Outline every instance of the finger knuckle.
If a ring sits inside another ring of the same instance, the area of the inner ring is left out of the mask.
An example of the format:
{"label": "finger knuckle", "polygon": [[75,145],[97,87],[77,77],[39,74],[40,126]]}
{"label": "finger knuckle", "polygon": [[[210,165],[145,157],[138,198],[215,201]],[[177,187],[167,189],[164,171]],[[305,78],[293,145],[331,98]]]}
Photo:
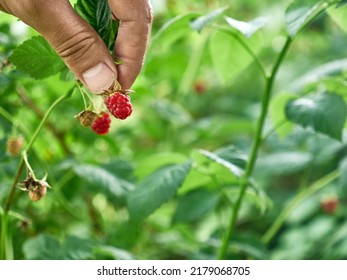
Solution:
{"label": "finger knuckle", "polygon": [[75,34],[71,34],[66,40],[57,47],[57,52],[65,61],[70,62],[78,62],[89,56],[93,53],[98,42],[98,38],[93,33],[88,30],[84,30]]}

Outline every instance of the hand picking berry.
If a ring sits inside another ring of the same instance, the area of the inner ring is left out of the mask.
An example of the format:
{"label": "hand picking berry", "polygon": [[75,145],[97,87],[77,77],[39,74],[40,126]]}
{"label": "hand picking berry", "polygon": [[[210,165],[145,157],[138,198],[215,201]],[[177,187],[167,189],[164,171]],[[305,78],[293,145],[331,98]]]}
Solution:
{"label": "hand picking berry", "polygon": [[110,128],[111,120],[108,113],[103,113],[98,117],[96,118],[91,126],[91,129],[95,132],[100,135],[104,135],[108,133]]}
{"label": "hand picking berry", "polygon": [[110,113],[116,118],[123,120],[130,116],[132,112],[132,105],[130,102],[130,97],[124,93],[116,92],[106,97],[105,102],[105,104]]}

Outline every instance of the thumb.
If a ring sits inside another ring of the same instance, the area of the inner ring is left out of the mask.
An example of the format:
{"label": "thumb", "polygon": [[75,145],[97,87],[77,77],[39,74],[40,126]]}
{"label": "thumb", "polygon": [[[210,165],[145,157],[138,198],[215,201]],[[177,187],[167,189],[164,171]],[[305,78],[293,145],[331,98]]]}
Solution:
{"label": "thumb", "polygon": [[117,77],[117,72],[115,64],[105,44],[92,27],[84,20],[80,16],[76,14],[68,0],[29,0],[20,2],[23,4],[11,8],[10,12],[41,33],[61,57],[69,68],[75,75],[91,92],[100,93],[109,88]]}

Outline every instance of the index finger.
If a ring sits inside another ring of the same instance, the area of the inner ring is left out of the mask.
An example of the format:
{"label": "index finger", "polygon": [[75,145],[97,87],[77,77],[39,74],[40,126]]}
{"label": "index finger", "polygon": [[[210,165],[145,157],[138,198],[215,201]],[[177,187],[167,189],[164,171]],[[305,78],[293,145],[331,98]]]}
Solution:
{"label": "index finger", "polygon": [[118,80],[124,89],[128,89],[132,86],[142,67],[148,43],[151,30],[152,14],[151,6],[149,0],[109,0],[109,5],[113,14],[119,21],[119,27],[114,51],[116,56],[121,62],[121,64],[117,66],[118,74]]}

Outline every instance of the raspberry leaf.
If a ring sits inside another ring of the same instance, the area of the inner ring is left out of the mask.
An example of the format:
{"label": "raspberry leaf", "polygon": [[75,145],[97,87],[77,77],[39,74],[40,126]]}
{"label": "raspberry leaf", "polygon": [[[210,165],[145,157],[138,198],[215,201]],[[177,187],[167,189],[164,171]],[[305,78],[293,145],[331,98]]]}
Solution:
{"label": "raspberry leaf", "polygon": [[231,161],[231,158],[228,159],[230,160],[227,160],[221,157],[215,153],[210,152],[206,150],[200,150],[200,153],[211,160],[225,167],[233,174],[237,177],[241,177],[243,173],[243,169],[238,166]]}
{"label": "raspberry leaf", "polygon": [[162,205],[170,199],[174,197],[178,188],[182,185],[192,166],[192,161],[188,161],[182,164],[166,166],[156,171],[146,178],[144,180],[134,191],[130,192],[127,198],[129,214],[131,219],[135,222],[140,222],[145,219]]}
{"label": "raspberry leaf", "polygon": [[204,189],[197,189],[199,190],[194,190],[190,192],[181,198],[178,203],[175,213],[173,217],[173,223],[187,223],[196,221],[200,219],[205,215],[212,211],[216,206],[221,197],[218,193],[214,192]]}
{"label": "raspberry leaf", "polygon": [[95,30],[103,40],[108,47],[110,51],[112,51],[118,27],[118,21],[113,20],[111,12],[107,0],[100,0],[96,1],[90,0],[78,0],[74,7],[78,14],[82,16]]}
{"label": "raspberry leaf", "polygon": [[107,195],[109,195],[114,198],[120,198],[124,196],[128,191],[133,189],[133,185],[129,182],[119,177],[113,173],[102,167],[95,165],[87,164],[79,165],[74,167],[75,173],[82,179],[88,182],[91,187],[96,187],[98,192],[102,191]]}
{"label": "raspberry leaf", "polygon": [[248,22],[240,21],[229,17],[225,17],[225,19],[230,26],[241,32],[244,36],[248,38],[250,37],[257,31],[268,23],[268,18],[264,17],[260,17]]}
{"label": "raspberry leaf", "polygon": [[199,32],[200,32],[208,25],[217,19],[230,7],[227,6],[225,7],[219,8],[205,15],[201,16],[194,20],[190,22],[190,27]]}
{"label": "raspberry leaf", "polygon": [[[189,14],[181,15],[177,16],[166,22],[159,30],[152,39],[152,45],[154,45],[153,42],[159,41],[165,45],[169,45],[178,39],[182,37],[188,33],[191,32],[190,22],[199,16],[198,15],[197,13],[187,13]],[[163,48],[162,44],[160,47]]]}
{"label": "raspberry leaf", "polygon": [[[331,19],[345,32],[347,32],[347,19],[346,15],[347,11],[347,5],[346,7],[347,1],[342,5],[338,6],[338,8],[333,6],[328,9],[327,12]],[[343,6],[345,7],[342,7]]]}
{"label": "raspberry leaf", "polygon": [[342,132],[346,118],[347,112],[347,107],[343,98],[337,94],[329,93],[319,93],[321,94],[312,95],[291,100],[287,103],[286,112],[287,119],[304,127],[311,127],[314,131],[322,133],[338,140],[341,140],[342,136]]}
{"label": "raspberry leaf", "polygon": [[23,251],[26,259],[35,260],[80,260],[91,259],[93,258],[92,243],[90,240],[72,236],[67,236],[62,243],[55,238],[51,236],[45,234],[41,234],[25,242],[23,246]]}
{"label": "raspberry leaf", "polygon": [[314,18],[317,13],[319,13],[322,8],[322,5],[326,5],[326,1],[324,0],[319,1],[315,0],[295,0],[289,6],[286,11],[286,15],[285,15],[288,34],[292,37],[295,37],[298,32],[303,29],[310,20]]}
{"label": "raspberry leaf", "polygon": [[56,74],[60,72],[66,68],[65,64],[55,51],[44,38],[40,36],[36,36],[26,41],[16,48],[12,54],[9,58],[9,61],[15,65],[17,69],[27,74],[36,79],[42,79]]}
{"label": "raspberry leaf", "polygon": [[[209,49],[213,64],[216,71],[221,81],[225,83],[230,82],[230,80],[235,78],[246,69],[252,63],[253,59],[245,49],[237,36],[242,36],[234,33],[236,32],[230,28],[226,30],[220,31],[216,31],[211,37],[209,43]],[[248,46],[252,48],[253,51],[256,55],[261,50],[262,44],[262,37],[257,33],[247,40]]]}

